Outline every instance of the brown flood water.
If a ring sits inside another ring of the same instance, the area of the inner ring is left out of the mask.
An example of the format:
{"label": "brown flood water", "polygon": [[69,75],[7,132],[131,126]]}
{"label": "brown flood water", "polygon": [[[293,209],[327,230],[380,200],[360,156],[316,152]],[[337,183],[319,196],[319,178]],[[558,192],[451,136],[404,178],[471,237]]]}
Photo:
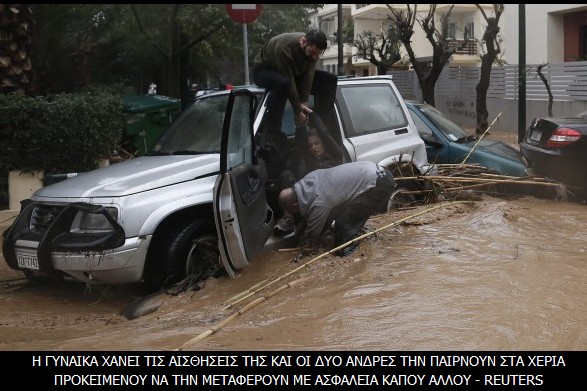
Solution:
{"label": "brown flood water", "polygon": [[[328,255],[319,259],[304,258],[298,264],[291,262],[294,252],[270,251],[234,279],[222,277],[207,281],[201,290],[159,298],[161,307],[132,321],[119,314],[136,296],[133,287],[85,288],[73,283],[24,286],[21,274],[10,269],[0,259],[0,350],[269,350],[587,350],[587,205],[525,197],[512,200],[483,196],[481,200],[441,207],[400,224],[388,225],[402,218],[443,204],[439,203],[373,217],[366,226],[371,230],[388,227],[363,240],[355,253],[345,259]],[[264,289],[227,309],[227,303],[236,296],[260,287]],[[248,309],[243,308],[254,300],[258,302]]]}

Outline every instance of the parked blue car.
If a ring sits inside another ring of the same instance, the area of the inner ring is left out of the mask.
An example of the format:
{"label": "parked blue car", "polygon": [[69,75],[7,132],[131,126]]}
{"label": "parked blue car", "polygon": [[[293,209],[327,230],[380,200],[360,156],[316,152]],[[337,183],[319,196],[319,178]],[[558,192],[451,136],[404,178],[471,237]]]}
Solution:
{"label": "parked blue car", "polygon": [[473,151],[467,159],[466,163],[476,164],[493,169],[498,175],[519,176],[528,176],[528,166],[519,150],[501,141],[483,139],[476,145],[478,137],[469,133],[453,122],[431,105],[424,103],[412,101],[405,101],[421,137],[425,143],[429,164],[455,164],[462,163],[474,146]]}

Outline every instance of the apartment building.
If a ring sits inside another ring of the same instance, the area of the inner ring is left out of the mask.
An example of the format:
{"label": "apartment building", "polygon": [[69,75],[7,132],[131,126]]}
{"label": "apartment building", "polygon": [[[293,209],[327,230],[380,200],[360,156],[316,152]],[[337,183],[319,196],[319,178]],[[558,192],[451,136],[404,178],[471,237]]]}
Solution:
{"label": "apartment building", "polygon": [[[587,60],[587,4],[525,4],[526,34],[526,63],[531,64],[577,61]],[[368,61],[358,57],[353,45],[343,44],[343,71],[338,70],[338,9],[342,8],[342,24],[353,23],[355,37],[367,31],[378,33],[385,30],[389,23],[388,16],[390,12],[386,4],[325,4],[321,9],[310,14],[312,27],[323,29],[330,39],[329,47],[322,57],[322,68],[335,74],[367,76],[376,74],[376,67]],[[484,17],[475,4],[454,4],[448,25],[449,45],[460,48],[451,58],[449,66],[479,66],[483,48],[480,42],[486,26]],[[505,63],[514,64],[519,63],[519,10],[520,4],[505,4],[504,12],[500,20],[500,31],[501,58]],[[432,48],[420,26],[416,22],[412,42],[413,48],[418,58],[425,62],[431,60]],[[448,12],[452,4],[437,4],[436,13],[439,15]],[[421,16],[428,12],[429,4],[417,4],[417,12]],[[481,4],[487,16],[493,15],[493,4]],[[406,10],[406,4],[388,4],[398,10]],[[403,63],[409,66],[405,49],[402,45]]]}
{"label": "apartment building", "polygon": [[352,62],[353,47],[349,44],[343,44],[343,69],[339,70],[338,46],[339,8],[342,12],[342,22],[341,30],[348,23],[352,23],[351,4],[325,4],[322,8],[309,14],[311,24],[311,28],[315,28],[324,31],[330,41],[327,49],[321,58],[321,66],[323,70],[339,75],[354,75],[356,72]]}
{"label": "apartment building", "polygon": [[[322,57],[322,68],[338,74],[338,47],[337,42],[338,20],[338,9],[343,8],[343,23],[353,23],[355,38],[360,34],[370,31],[376,34],[387,29],[390,23],[388,17],[390,11],[386,4],[344,4],[340,6],[336,4],[325,4],[323,8],[310,14],[312,28],[320,28],[332,39],[329,47]],[[451,63],[462,65],[471,65],[476,66],[479,62],[479,45],[476,38],[483,34],[482,15],[474,4],[456,4],[452,10],[449,28],[450,45],[460,48],[451,59]],[[343,49],[344,69],[343,75],[356,75],[360,76],[375,75],[377,71],[375,65],[357,55],[356,48],[352,45],[345,44]],[[416,23],[413,40],[413,47],[418,57],[425,61],[430,61],[432,54],[432,48],[420,27]],[[426,4],[417,4],[417,11],[421,15],[427,12],[430,7]],[[451,5],[439,4],[436,10],[437,14],[446,13]],[[402,45],[401,50],[404,58],[398,66],[409,66],[406,52]],[[393,8],[405,10],[406,4],[390,4]],[[482,5],[490,12],[492,5]]]}
{"label": "apartment building", "polygon": [[[495,130],[512,131],[518,122],[518,80],[520,57],[520,47],[524,49],[527,70],[526,85],[526,122],[537,116],[543,116],[547,112],[548,94],[543,82],[537,75],[537,65],[549,63],[543,70],[550,84],[554,99],[553,112],[558,116],[572,116],[587,109],[587,82],[584,77],[587,66],[587,4],[506,4],[500,20],[500,33],[501,59],[505,65],[495,67],[487,101],[489,112],[493,115],[501,113],[500,121],[494,125]],[[475,127],[476,84],[483,47],[480,43],[486,26],[482,13],[474,4],[455,4],[449,20],[449,44],[464,48],[453,55],[438,81],[435,99],[437,107],[460,125],[467,127]],[[353,23],[355,38],[364,31],[381,32],[388,22],[389,8],[384,4],[343,4],[345,23]],[[323,69],[338,72],[338,52],[334,32],[338,31],[337,5],[326,5],[311,16],[313,27],[327,28],[327,32],[334,42],[322,58]],[[374,65],[356,56],[356,49],[351,45],[344,45],[344,75],[375,75],[377,71]],[[402,95],[411,99],[421,99],[420,91],[413,72],[398,72],[391,70]],[[417,22],[411,44],[418,59],[424,62],[430,61],[433,50]],[[439,15],[448,11],[450,4],[437,4],[436,11]],[[427,4],[417,4],[417,10],[421,16],[430,9]],[[493,15],[493,4],[481,4],[488,16]],[[520,21],[525,25],[525,42],[520,43]],[[406,4],[390,4],[394,8],[406,10]],[[524,19],[520,19],[520,9],[524,9]]]}

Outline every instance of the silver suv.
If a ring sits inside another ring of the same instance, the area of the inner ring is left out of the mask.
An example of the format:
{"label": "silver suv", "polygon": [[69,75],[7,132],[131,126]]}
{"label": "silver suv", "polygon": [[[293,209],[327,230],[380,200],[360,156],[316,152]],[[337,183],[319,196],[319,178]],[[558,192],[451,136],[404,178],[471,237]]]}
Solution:
{"label": "silver suv", "polygon": [[[41,275],[72,279],[92,284],[109,284],[143,282],[150,291],[207,276],[210,271],[222,266],[231,277],[250,264],[263,248],[280,243],[272,234],[276,218],[280,215],[275,202],[277,186],[268,177],[263,160],[257,157],[255,135],[263,123],[267,93],[257,87],[244,87],[201,96],[182,112],[162,135],[147,155],[88,172],[38,190],[29,200],[23,201],[19,215],[11,227],[4,233],[3,254],[10,268],[23,271],[30,279]],[[399,164],[411,166],[409,175],[421,175],[430,172],[424,145],[390,76],[339,79],[332,123],[327,124],[336,134],[344,147],[347,161],[370,160],[389,167],[396,176],[400,175]],[[283,130],[292,140],[294,135],[293,114],[288,105],[283,120]]]}

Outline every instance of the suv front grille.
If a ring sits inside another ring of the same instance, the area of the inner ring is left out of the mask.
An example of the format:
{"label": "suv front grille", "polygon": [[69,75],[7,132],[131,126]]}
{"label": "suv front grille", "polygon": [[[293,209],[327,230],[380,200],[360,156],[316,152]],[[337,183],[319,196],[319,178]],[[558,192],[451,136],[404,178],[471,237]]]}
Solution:
{"label": "suv front grille", "polygon": [[36,232],[43,233],[47,230],[49,226],[57,216],[65,207],[64,205],[59,205],[37,204],[34,209],[31,218],[31,229]]}

